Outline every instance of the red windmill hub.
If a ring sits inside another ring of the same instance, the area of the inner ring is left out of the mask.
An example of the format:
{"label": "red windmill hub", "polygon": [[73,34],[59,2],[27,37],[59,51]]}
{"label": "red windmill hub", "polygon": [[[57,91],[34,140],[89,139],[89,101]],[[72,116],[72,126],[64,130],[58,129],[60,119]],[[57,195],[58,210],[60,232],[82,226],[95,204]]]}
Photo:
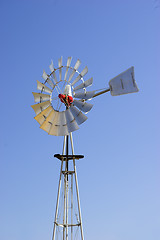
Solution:
{"label": "red windmill hub", "polygon": [[58,97],[60,98],[61,102],[68,106],[69,105],[70,106],[73,101],[73,97],[71,96],[70,96],[63,94],[59,94]]}

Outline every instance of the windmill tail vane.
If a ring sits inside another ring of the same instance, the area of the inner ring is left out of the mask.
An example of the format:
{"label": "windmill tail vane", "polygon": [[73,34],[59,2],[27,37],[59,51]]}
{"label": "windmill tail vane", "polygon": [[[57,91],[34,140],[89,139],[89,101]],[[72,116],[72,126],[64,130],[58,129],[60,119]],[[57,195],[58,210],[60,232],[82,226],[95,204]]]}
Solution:
{"label": "windmill tail vane", "polygon": [[[62,65],[62,56],[58,61],[58,67],[55,68],[52,60],[49,66],[50,74],[47,74],[44,70],[42,76],[44,82],[37,81],[37,89],[39,92],[33,92],[35,104],[31,106],[36,114],[34,118],[40,125],[40,128],[45,131],[50,135],[59,136],[64,136],[64,138],[62,154],[55,154],[54,156],[61,161],[61,165],[59,181],[55,216],[52,240],[61,239],[65,240],[84,239],[83,233],[81,212],[77,177],[75,161],[83,158],[83,155],[75,155],[73,141],[72,132],[78,130],[80,125],[88,119],[86,115],[92,108],[93,104],[90,103],[91,99],[108,92],[110,92],[111,96],[116,96],[131,93],[138,92],[139,90],[136,83],[134,73],[134,67],[131,67],[109,81],[108,87],[102,90],[94,90],[88,91],[88,88],[92,86],[93,78],[85,79],[89,69],[86,67],[81,71],[78,70],[81,64],[79,58],[75,63],[73,68],[71,65],[72,57],[68,57],[66,64]],[[77,232],[79,232],[79,238],[77,238]],[[69,149],[71,149],[71,154],[69,153]]]}

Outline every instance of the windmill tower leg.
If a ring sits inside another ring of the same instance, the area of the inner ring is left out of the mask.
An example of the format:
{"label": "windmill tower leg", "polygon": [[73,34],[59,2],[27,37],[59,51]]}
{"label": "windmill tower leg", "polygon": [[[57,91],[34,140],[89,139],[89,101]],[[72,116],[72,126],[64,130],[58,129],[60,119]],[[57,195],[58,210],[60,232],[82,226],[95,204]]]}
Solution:
{"label": "windmill tower leg", "polygon": [[[53,155],[60,160],[61,160],[61,166],[59,182],[58,188],[56,208],[54,224],[52,240],[56,240],[60,239],[67,240],[72,240],[77,239],[75,236],[75,232],[79,231],[80,240],[84,240],[83,234],[82,221],[79,194],[78,185],[76,167],[75,160],[78,159],[85,157],[81,155],[75,155],[74,152],[74,148],[72,135],[71,132],[69,136],[65,136],[64,139],[62,155],[58,154]],[[77,215],[76,213],[76,219],[74,219],[74,208],[76,208],[78,213]],[[71,147],[72,153],[73,154],[69,155],[69,146]],[[61,238],[58,238],[58,233],[60,234]],[[69,137],[70,139],[70,146],[69,143]],[[61,201],[61,208],[60,205],[60,199]],[[63,187],[61,187],[61,186],[63,182]],[[62,212],[62,214],[59,213]]]}
{"label": "windmill tower leg", "polygon": [[[73,158],[74,171],[75,175],[76,188],[77,198],[78,203],[79,217],[80,221],[81,235],[82,240],[84,240],[83,234],[82,219],[81,215],[80,200],[79,195],[78,184],[77,175],[75,162],[75,158]],[[70,133],[70,137],[72,150],[72,154],[74,157],[74,147],[73,142],[72,133]]]}
{"label": "windmill tower leg", "polygon": [[[60,190],[61,186],[62,174],[63,164],[63,160],[62,158],[61,164],[60,175],[58,187],[57,200],[56,206],[55,217],[54,223],[53,234],[52,240],[55,240],[56,223],[57,222],[58,212],[59,202]],[[62,152],[63,156],[65,152],[66,140],[66,136],[64,136],[63,150]]]}

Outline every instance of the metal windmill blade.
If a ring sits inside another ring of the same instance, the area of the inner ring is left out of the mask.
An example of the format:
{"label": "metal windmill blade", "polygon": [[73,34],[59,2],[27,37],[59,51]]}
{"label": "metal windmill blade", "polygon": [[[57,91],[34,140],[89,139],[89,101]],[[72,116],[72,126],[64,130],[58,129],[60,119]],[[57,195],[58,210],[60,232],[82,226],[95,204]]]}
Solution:
{"label": "metal windmill blade", "polygon": [[53,62],[51,59],[51,64],[49,66],[51,72],[50,76],[53,76],[54,83],[56,84],[57,82],[57,77],[55,71],[56,69],[54,67]]}
{"label": "metal windmill blade", "polygon": [[64,82],[65,81],[67,80],[67,76],[69,68],[71,63],[72,57],[68,57],[67,62],[66,70],[64,78]]}
{"label": "metal windmill blade", "polygon": [[62,79],[62,57],[58,60],[59,70],[59,78],[61,82]]}
{"label": "metal windmill blade", "polygon": [[92,109],[93,105],[89,103],[84,101],[85,102],[78,100],[75,99],[73,102],[73,105],[77,107],[82,111],[85,113],[87,113]]}
{"label": "metal windmill blade", "polygon": [[77,87],[73,88],[73,90],[74,92],[81,89],[85,88],[92,85],[93,81],[93,78],[91,78],[87,80],[78,85]]}
{"label": "metal windmill blade", "polygon": [[47,107],[51,105],[51,102],[49,101],[44,101],[46,102],[39,103],[31,106],[35,112],[36,114],[37,115],[47,108]]}
{"label": "metal windmill blade", "polygon": [[76,78],[71,85],[73,86],[81,79],[87,74],[88,70],[87,65],[83,70]]}
{"label": "metal windmill blade", "polygon": [[49,75],[46,74],[45,70],[43,70],[43,75],[42,76],[45,81],[45,84],[47,82],[53,90],[54,86],[55,87],[54,83],[52,81],[49,76]]}
{"label": "metal windmill blade", "polygon": [[46,85],[42,83],[37,80],[37,89],[41,91],[41,93],[45,92],[46,93],[50,93],[51,95],[52,91],[49,87],[45,86]]}
{"label": "metal windmill blade", "polygon": [[71,73],[69,77],[68,83],[70,83],[71,80],[75,74],[79,67],[81,63],[82,62],[78,59],[74,67],[72,72]]}
{"label": "metal windmill blade", "polygon": [[51,95],[41,93],[37,93],[33,92],[32,93],[34,97],[34,101],[37,102],[42,102],[50,100],[51,96]]}
{"label": "metal windmill blade", "polygon": [[89,91],[87,92],[74,92],[74,97],[79,99],[83,99],[87,100],[92,99],[95,93],[95,91]]}

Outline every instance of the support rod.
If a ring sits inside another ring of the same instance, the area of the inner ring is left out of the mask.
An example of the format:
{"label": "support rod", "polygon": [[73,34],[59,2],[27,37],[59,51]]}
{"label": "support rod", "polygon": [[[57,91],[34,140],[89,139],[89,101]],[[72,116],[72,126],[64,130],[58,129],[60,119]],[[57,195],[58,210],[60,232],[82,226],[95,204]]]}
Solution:
{"label": "support rod", "polygon": [[[62,171],[63,167],[63,160],[62,158],[60,173],[59,183],[58,188],[57,200],[56,207],[55,217],[54,224],[53,235],[52,240],[56,239],[55,238],[56,226],[58,211],[59,201],[60,190],[61,184]],[[63,150],[62,154],[64,154],[65,150],[66,142],[66,136],[64,136]]]}
{"label": "support rod", "polygon": [[93,98],[100,95],[110,91],[110,87],[109,89],[104,90],[97,93],[93,95]]}
{"label": "support rod", "polygon": [[73,223],[73,174],[71,174],[71,240],[73,240],[73,225],[72,227]]}
{"label": "support rod", "polygon": [[[80,201],[79,197],[78,184],[77,175],[76,171],[75,158],[73,158],[73,162],[75,175],[76,191],[77,195],[78,206],[79,216],[80,223],[81,235],[82,240],[84,240],[83,234],[82,219],[81,214]],[[74,147],[73,143],[72,132],[70,134],[70,138],[72,151],[72,155],[74,155]]]}
{"label": "support rod", "polygon": [[[65,227],[66,223],[65,225],[66,211],[66,174],[64,174],[64,204],[63,219],[63,240],[65,240],[65,231],[66,229]],[[66,166],[65,167],[66,169]]]}
{"label": "support rod", "polygon": [[65,161],[66,165],[66,170],[65,168],[66,174],[65,173],[66,182],[66,240],[68,240],[68,173],[67,175],[68,169],[68,141],[69,143],[68,139],[69,137],[67,134],[66,149],[66,163]]}

